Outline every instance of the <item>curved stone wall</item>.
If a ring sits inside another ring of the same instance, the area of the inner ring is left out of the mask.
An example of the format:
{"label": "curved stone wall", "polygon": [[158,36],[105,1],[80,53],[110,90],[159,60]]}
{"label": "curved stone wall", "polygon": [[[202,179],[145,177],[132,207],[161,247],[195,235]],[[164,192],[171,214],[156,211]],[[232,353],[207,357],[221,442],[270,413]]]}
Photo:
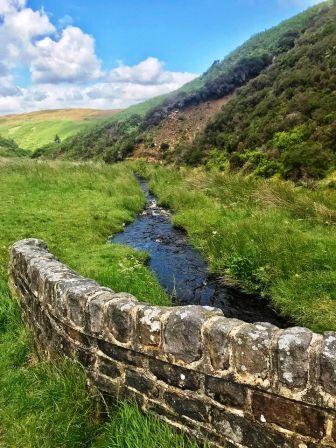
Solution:
{"label": "curved stone wall", "polygon": [[15,243],[10,250],[10,283],[12,290],[21,301],[23,313],[44,352],[58,351],[82,363],[90,380],[104,393],[114,397],[135,399],[145,412],[153,412],[174,426],[183,429],[193,436],[219,447],[284,447],[293,448],[336,447],[336,333],[327,333],[322,336],[300,327],[281,330],[269,324],[248,324],[238,320],[225,318],[220,310],[197,306],[175,307],[157,307],[138,302],[133,296],[123,293],[116,293],[76,274],[53,256],[42,241],[31,239]]}

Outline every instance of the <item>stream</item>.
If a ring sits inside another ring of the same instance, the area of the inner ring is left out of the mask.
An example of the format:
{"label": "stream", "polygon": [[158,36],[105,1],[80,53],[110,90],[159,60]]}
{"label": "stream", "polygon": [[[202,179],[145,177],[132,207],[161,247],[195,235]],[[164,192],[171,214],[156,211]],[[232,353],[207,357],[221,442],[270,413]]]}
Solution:
{"label": "stream", "polygon": [[217,307],[223,310],[225,316],[229,318],[237,318],[249,323],[260,322],[269,322],[281,328],[289,327],[289,323],[272,308],[268,300],[255,295],[247,294],[237,288],[226,285],[223,279],[210,273],[207,263],[199,251],[188,243],[187,236],[183,230],[176,228],[172,225],[170,212],[157,204],[155,197],[149,190],[147,182],[142,179],[137,179],[147,199],[146,207],[134,222],[126,226],[123,232],[119,233],[109,240],[113,243],[128,245],[137,250],[146,251],[150,257],[149,267],[155,274],[160,284],[173,298],[176,305],[188,305],[192,304]]}

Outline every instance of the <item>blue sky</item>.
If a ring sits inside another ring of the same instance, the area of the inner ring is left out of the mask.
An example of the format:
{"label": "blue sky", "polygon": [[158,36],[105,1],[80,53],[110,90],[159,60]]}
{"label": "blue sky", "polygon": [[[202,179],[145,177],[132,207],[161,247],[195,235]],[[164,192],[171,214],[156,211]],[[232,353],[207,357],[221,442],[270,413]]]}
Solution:
{"label": "blue sky", "polygon": [[0,113],[16,112],[46,108],[67,107],[88,107],[111,108],[122,107],[174,89],[206,70],[215,59],[221,59],[253,34],[268,28],[318,2],[313,0],[104,0],[0,0],[0,60],[4,61],[0,66]]}
{"label": "blue sky", "polygon": [[51,13],[54,20],[69,16],[75,25],[80,27],[95,37],[97,54],[104,61],[106,68],[112,68],[119,59],[132,66],[150,55],[165,61],[169,70],[196,72],[204,72],[215,59],[221,59],[231,50],[235,48],[253,34],[275,25],[301,11],[314,2],[306,0],[156,0],[34,0],[27,3],[36,9],[42,8]]}

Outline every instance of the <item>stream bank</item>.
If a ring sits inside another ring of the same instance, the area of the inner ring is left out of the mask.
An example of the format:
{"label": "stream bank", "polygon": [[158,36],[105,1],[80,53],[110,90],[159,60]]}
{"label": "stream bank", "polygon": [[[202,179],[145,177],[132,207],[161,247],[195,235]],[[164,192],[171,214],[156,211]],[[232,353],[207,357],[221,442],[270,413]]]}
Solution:
{"label": "stream bank", "polygon": [[225,316],[229,318],[237,318],[249,323],[260,322],[268,322],[282,328],[288,327],[289,323],[273,309],[269,301],[258,296],[245,293],[237,288],[227,285],[223,279],[210,273],[208,265],[200,252],[189,244],[186,233],[182,230],[174,227],[171,221],[171,213],[166,209],[158,205],[155,197],[149,190],[147,182],[142,179],[137,179],[147,199],[147,203],[143,212],[137,217],[135,221],[125,227],[124,231],[114,236],[109,242],[127,245],[137,250],[142,250],[148,253],[150,257],[149,266],[162,286],[173,298],[175,304],[182,305],[188,305],[192,304],[217,307],[223,310]]}

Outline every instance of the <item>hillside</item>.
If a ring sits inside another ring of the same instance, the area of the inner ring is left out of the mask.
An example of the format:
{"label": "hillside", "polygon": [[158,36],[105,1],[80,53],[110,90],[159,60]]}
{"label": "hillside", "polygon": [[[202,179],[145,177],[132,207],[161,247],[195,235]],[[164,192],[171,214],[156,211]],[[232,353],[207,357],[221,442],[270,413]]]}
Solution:
{"label": "hillside", "polygon": [[245,86],[237,91],[235,96],[214,118],[207,126],[205,130],[181,156],[187,162],[190,158],[193,163],[204,163],[210,159],[229,162],[231,169],[252,172],[268,177],[276,173],[281,173],[284,177],[294,179],[323,177],[335,167],[336,137],[336,5],[326,13],[318,14],[307,31],[297,40],[295,47],[277,58],[270,67]]}
{"label": "hillside", "polygon": [[253,37],[221,61],[217,61],[200,77],[175,92],[132,107],[101,124],[68,139],[59,145],[48,145],[36,152],[36,156],[75,158],[102,158],[109,163],[131,156],[160,159],[193,165],[211,163],[236,170],[252,171],[259,175],[270,176],[276,173],[295,179],[306,177],[322,177],[334,167],[334,155],[335,63],[336,32],[334,3],[329,1],[316,6],[277,26]]}
{"label": "hillside", "polygon": [[13,140],[7,139],[4,138],[0,136],[0,157],[23,157],[28,155],[29,153],[26,151],[20,148],[19,147]]}
{"label": "hillside", "polygon": [[76,109],[60,109],[56,110],[48,110],[22,114],[0,116],[0,133],[3,137],[12,139],[21,147],[28,150],[34,150],[39,147],[47,144],[53,142],[56,135],[62,140],[67,138],[84,129],[95,125],[100,121],[109,117],[120,111],[118,110],[112,110]]}

